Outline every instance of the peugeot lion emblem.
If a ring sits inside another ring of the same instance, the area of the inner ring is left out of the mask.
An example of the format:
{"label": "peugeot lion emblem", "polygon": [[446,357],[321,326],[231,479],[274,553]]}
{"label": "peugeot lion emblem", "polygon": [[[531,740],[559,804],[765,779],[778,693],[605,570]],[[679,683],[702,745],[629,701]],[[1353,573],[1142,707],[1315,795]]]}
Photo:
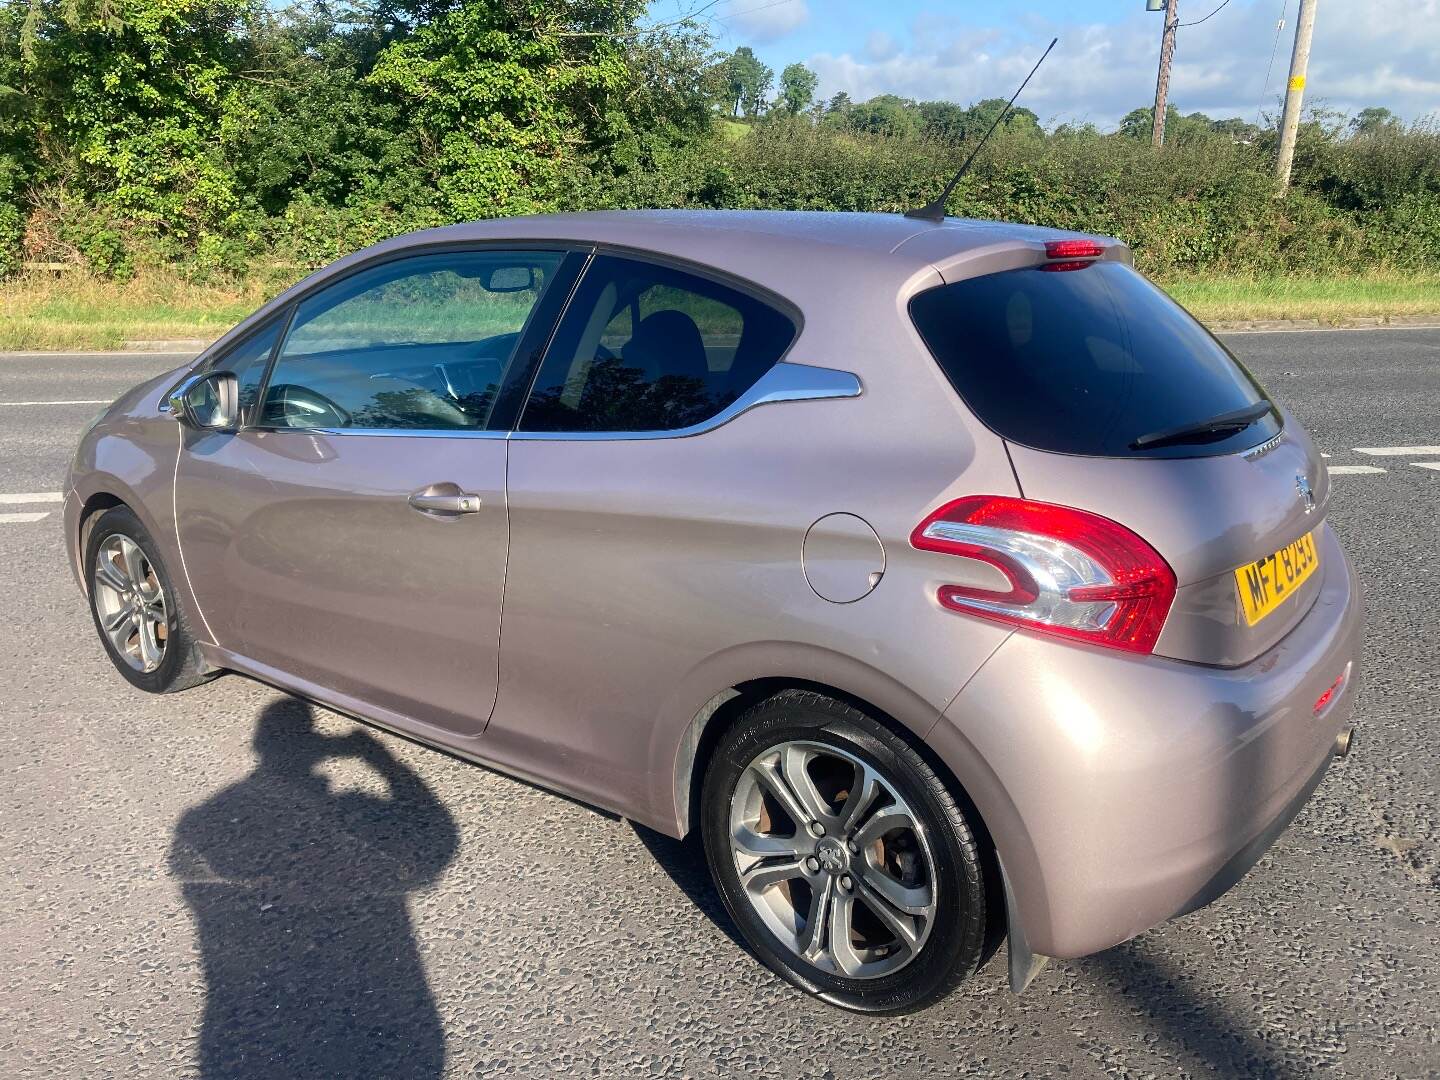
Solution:
{"label": "peugeot lion emblem", "polygon": [[1303,505],[1305,513],[1310,514],[1315,509],[1315,500],[1311,486],[1307,478],[1303,475],[1296,475],[1296,482],[1297,494]]}

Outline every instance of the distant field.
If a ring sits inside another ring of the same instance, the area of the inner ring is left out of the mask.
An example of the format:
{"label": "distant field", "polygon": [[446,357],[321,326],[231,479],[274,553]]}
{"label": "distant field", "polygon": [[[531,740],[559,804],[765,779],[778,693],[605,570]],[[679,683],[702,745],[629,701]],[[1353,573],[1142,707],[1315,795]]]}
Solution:
{"label": "distant field", "polygon": [[[196,285],[174,276],[144,275],[129,283],[118,283],[75,273],[37,273],[0,282],[0,350],[56,350],[117,349],[127,341],[212,340],[267,299],[265,287],[255,282],[226,285]],[[1440,275],[1376,274],[1344,278],[1208,276],[1173,280],[1161,283],[1199,318],[1209,323],[1280,319],[1317,320],[1328,325],[1354,319],[1433,315],[1440,319]]]}

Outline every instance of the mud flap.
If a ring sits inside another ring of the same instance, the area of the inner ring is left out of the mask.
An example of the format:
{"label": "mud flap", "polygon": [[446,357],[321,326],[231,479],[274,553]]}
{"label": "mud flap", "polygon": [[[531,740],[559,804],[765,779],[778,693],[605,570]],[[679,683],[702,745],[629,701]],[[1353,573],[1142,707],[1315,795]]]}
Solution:
{"label": "mud flap", "polygon": [[1008,876],[1001,861],[1000,866],[1006,905],[1010,988],[1014,994],[1023,993],[1048,962],[1050,957],[1033,953],[1030,949],[1020,920],[1019,912]]}

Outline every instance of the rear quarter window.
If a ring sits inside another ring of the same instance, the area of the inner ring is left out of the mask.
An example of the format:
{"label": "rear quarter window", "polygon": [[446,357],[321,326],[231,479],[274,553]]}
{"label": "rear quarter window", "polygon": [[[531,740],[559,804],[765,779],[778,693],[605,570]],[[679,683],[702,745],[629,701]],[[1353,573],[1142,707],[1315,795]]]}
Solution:
{"label": "rear quarter window", "polygon": [[1041,450],[1083,455],[1129,457],[1189,457],[1237,452],[1268,440],[1281,429],[1273,414],[1239,431],[1227,430],[1173,444],[1135,449],[1135,440],[1268,401],[1260,385],[1226,348],[1168,296],[1127,265],[1101,261],[1063,272],[1033,267],[980,276],[931,289],[915,296],[908,307],[917,329],[955,389],[981,421],[1008,440]]}

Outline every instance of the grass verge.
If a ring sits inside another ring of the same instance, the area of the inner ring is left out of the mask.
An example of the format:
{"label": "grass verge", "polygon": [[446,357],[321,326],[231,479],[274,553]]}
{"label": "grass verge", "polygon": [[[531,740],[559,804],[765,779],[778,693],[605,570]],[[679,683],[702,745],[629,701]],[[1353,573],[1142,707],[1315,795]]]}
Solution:
{"label": "grass verge", "polygon": [[1317,320],[1325,324],[1341,324],[1349,320],[1434,315],[1440,323],[1440,275],[1408,275],[1391,272],[1349,277],[1256,277],[1220,276],[1184,278],[1162,282],[1168,291],[1202,320],[1211,323],[1264,320]]}
{"label": "grass verge", "polygon": [[[125,342],[216,338],[281,287],[252,280],[227,284],[197,284],[176,276],[149,272],[123,284],[76,272],[41,272],[0,281],[0,350],[101,350],[121,348]],[[1161,283],[1204,322],[1225,323],[1266,320],[1317,320],[1324,324],[1342,324],[1349,320],[1434,315],[1440,322],[1440,275],[1375,274],[1342,278],[1209,276],[1176,279]]]}
{"label": "grass verge", "polygon": [[143,274],[128,282],[117,282],[73,271],[61,273],[39,272],[0,281],[0,350],[113,350],[132,340],[214,339],[268,298],[259,282],[202,286],[173,275]]}

